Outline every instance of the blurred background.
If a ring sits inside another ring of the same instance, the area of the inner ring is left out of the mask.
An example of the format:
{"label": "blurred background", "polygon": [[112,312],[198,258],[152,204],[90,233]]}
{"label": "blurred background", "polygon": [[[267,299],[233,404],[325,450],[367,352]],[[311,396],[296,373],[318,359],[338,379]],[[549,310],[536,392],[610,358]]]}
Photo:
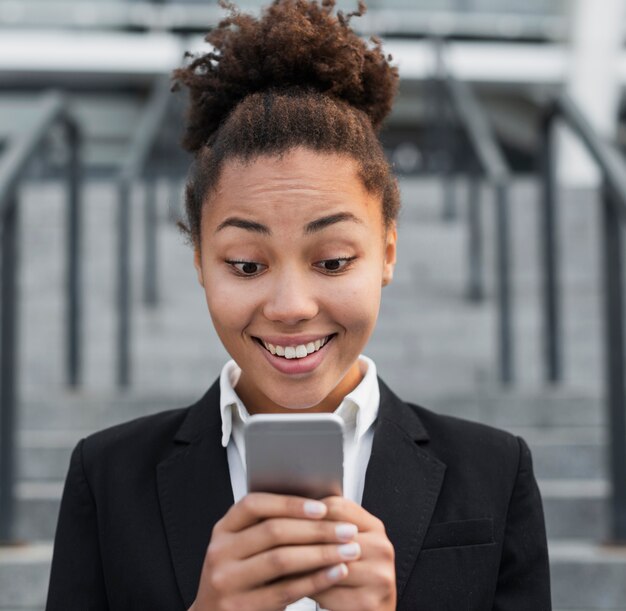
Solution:
{"label": "blurred background", "polygon": [[[403,202],[399,231],[399,257],[395,282],[384,290],[379,325],[366,351],[377,363],[381,376],[403,397],[435,410],[496,425],[523,436],[530,444],[544,503],[549,538],[555,611],[626,610],[626,438],[624,378],[624,272],[622,250],[626,210],[626,127],[622,91],[626,78],[626,0],[370,0],[368,13],[351,24],[365,36],[379,34],[400,68],[401,92],[381,137],[400,179]],[[0,258],[2,265],[0,315],[0,610],[43,610],[59,501],[72,447],[88,432],[144,414],[191,404],[212,384],[227,356],[214,333],[192,263],[192,252],[174,223],[182,215],[184,177],[190,160],[179,148],[185,93],[170,93],[169,74],[188,50],[205,50],[202,36],[224,14],[214,1],[0,0]],[[241,8],[257,11],[260,3],[241,2]]]}

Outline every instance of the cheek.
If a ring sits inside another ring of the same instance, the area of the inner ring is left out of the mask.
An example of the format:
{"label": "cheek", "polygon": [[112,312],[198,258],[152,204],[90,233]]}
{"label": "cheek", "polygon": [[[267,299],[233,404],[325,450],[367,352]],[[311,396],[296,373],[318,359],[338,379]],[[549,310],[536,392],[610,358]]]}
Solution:
{"label": "cheek", "polygon": [[338,282],[328,294],[332,296],[332,300],[327,300],[328,307],[349,331],[360,333],[370,333],[375,325],[379,310],[381,294],[381,279],[379,274],[369,272],[345,276],[344,282]]}
{"label": "cheek", "polygon": [[256,307],[254,291],[246,290],[242,282],[237,282],[237,279],[223,275],[219,276],[217,274],[205,279],[205,291],[208,308],[216,329],[240,330],[247,325]]}

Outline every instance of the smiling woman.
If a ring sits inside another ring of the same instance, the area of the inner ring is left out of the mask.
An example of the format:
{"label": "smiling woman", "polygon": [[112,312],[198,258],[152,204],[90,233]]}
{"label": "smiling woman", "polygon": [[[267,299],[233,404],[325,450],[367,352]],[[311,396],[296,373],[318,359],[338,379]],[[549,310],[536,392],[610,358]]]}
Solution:
{"label": "smiling woman", "polygon": [[[334,12],[334,1],[276,0],[258,19],[235,10],[205,37],[214,48],[173,73],[177,84],[190,88],[190,108],[184,146],[195,155],[186,190],[187,223],[179,223],[193,249],[193,261],[214,327],[231,358],[212,387],[192,406],[158,414],[91,435],[79,443],[72,456],[58,524],[47,609],[222,611],[226,610],[389,610],[544,611],[550,609],[549,571],[543,512],[528,448],[523,439],[487,426],[443,416],[399,399],[377,376],[375,362],[361,354],[376,325],[383,287],[392,281],[396,258],[398,187],[377,136],[397,89],[398,74],[378,42],[368,45],[349,28],[350,16]],[[246,490],[244,425],[253,414],[304,414],[333,411],[344,423],[344,496],[312,499]]]}

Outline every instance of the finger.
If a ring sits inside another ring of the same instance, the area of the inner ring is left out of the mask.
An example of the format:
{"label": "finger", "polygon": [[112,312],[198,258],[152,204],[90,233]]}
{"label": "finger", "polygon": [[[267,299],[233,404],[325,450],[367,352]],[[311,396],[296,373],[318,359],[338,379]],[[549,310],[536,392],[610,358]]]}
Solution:
{"label": "finger", "polygon": [[387,537],[385,533],[381,533],[376,531],[371,531],[358,534],[354,540],[360,544],[361,548],[361,560],[378,561],[393,565],[395,561],[395,550],[393,545]]}
{"label": "finger", "polygon": [[347,578],[336,585],[315,595],[311,596],[317,603],[320,609],[333,609],[333,611],[351,611],[355,609],[363,610],[366,609],[380,609],[383,601],[385,597],[380,593],[374,590],[366,590],[349,586],[344,586]]}
{"label": "finger", "polygon": [[239,532],[237,536],[236,553],[238,558],[245,559],[270,549],[290,545],[297,545],[348,542],[354,539],[358,532],[356,525],[343,522],[332,522],[325,520],[319,520],[287,518],[270,518]]}
{"label": "finger", "polygon": [[325,505],[319,501],[293,496],[280,495],[267,493],[250,493],[230,508],[226,514],[216,525],[217,531],[237,532],[254,524],[264,519],[276,517],[286,517],[306,519],[319,519],[325,516],[327,510]]}
{"label": "finger", "polygon": [[329,588],[309,597],[315,600],[320,609],[332,609],[338,611],[345,609],[354,609],[359,607],[356,607],[355,593],[358,591],[354,587],[345,585],[350,574],[351,570],[346,577],[339,582],[334,584]]}
{"label": "finger", "polygon": [[381,520],[371,514],[358,504],[344,497],[333,496],[321,499],[328,509],[325,519],[330,520],[351,522],[350,523],[356,524],[360,532],[371,531],[385,532],[384,526]]}
{"label": "finger", "polygon": [[244,608],[264,610],[282,609],[292,603],[306,597],[311,597],[320,592],[328,589],[340,582],[350,573],[346,564],[340,564],[325,568],[306,575],[285,579],[275,583],[241,595],[241,604],[236,608]]}
{"label": "finger", "polygon": [[374,567],[367,567],[367,563],[358,562],[349,564],[349,574],[339,583],[310,597],[318,603],[320,608],[338,611],[351,611],[355,609],[379,609],[389,602],[395,600],[396,592],[395,573],[390,574],[382,573]]}
{"label": "finger", "polygon": [[359,558],[361,552],[359,544],[353,543],[347,543],[339,545],[330,544],[307,546],[289,546],[276,548],[231,565],[228,575],[223,575],[225,588],[232,591],[258,588],[279,579],[293,577],[299,574],[312,573],[321,569],[353,561]]}
{"label": "finger", "polygon": [[384,533],[372,532],[366,532],[358,535],[355,541],[359,543],[361,548],[361,553],[359,560],[350,564],[351,569],[349,579],[341,584],[348,586],[364,586],[369,587],[378,583],[383,584],[395,583],[395,549]]}
{"label": "finger", "polygon": [[375,561],[367,561],[362,558],[360,560],[349,563],[350,573],[342,582],[342,587],[357,588],[373,588],[382,591],[384,591],[394,586],[395,582],[395,566]]}

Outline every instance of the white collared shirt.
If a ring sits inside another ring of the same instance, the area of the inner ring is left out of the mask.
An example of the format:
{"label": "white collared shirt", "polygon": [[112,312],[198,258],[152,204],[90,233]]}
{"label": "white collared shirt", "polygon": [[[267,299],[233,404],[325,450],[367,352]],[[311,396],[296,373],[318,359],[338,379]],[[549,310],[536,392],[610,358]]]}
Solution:
{"label": "white collared shirt", "polygon": [[[367,357],[361,354],[359,361],[363,377],[360,383],[346,396],[334,413],[344,420],[344,496],[360,504],[362,499],[365,475],[371,452],[374,431],[373,424],[378,414],[380,394],[375,363]],[[227,456],[234,501],[238,502],[247,492],[245,450],[243,431],[244,425],[250,415],[234,389],[242,372],[234,360],[230,360],[223,366],[220,377],[220,409],[222,421],[222,445],[227,448]],[[315,611],[320,609],[312,599],[304,598],[286,607],[286,611]]]}

